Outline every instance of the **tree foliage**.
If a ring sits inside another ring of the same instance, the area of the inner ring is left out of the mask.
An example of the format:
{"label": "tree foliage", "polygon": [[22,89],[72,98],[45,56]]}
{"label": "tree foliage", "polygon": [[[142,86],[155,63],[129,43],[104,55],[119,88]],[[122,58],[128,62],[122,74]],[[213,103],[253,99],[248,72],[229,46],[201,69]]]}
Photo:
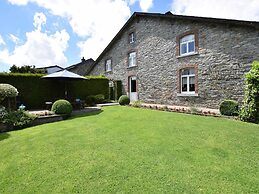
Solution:
{"label": "tree foliage", "polygon": [[9,98],[16,97],[18,94],[18,92],[16,88],[9,84],[0,84],[0,102],[4,100],[5,98]]}
{"label": "tree foliage", "polygon": [[246,75],[245,86],[245,91],[244,102],[241,111],[240,116],[241,120],[249,122],[259,123],[259,61],[254,61],[251,69]]}
{"label": "tree foliage", "polygon": [[42,74],[46,73],[45,71],[40,69],[36,69],[35,66],[25,66],[27,65],[19,67],[15,65],[14,65],[9,69],[11,73],[30,73],[37,74],[35,73],[39,74],[44,73]]}

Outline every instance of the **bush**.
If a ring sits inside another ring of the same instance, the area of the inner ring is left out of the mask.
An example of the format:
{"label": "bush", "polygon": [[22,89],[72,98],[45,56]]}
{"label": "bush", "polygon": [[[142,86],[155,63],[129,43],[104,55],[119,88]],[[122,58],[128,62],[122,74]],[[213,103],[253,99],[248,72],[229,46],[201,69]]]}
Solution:
{"label": "bush", "polygon": [[246,75],[245,86],[245,93],[243,105],[241,109],[240,115],[240,119],[243,121],[250,122],[259,123],[259,61],[254,61],[251,69]]}
{"label": "bush", "polygon": [[238,116],[238,102],[233,100],[223,100],[225,101],[221,102],[220,107],[220,112],[222,115],[233,116]]}
{"label": "bush", "polygon": [[52,111],[56,114],[59,114],[70,115],[72,111],[72,107],[71,103],[66,100],[62,99],[55,101],[52,106],[51,111]]}
{"label": "bush", "polygon": [[118,101],[120,105],[128,105],[130,102],[130,100],[128,96],[124,95],[120,96],[120,97]]}
{"label": "bush", "polygon": [[1,118],[2,122],[2,123],[10,125],[14,127],[15,128],[22,128],[29,125],[36,117],[35,115],[31,114],[26,111],[20,110],[16,111],[10,112],[9,113],[5,112],[3,117]]}
{"label": "bush", "polygon": [[12,98],[17,96],[18,94],[18,92],[16,88],[9,84],[0,84],[0,102],[4,100],[6,98]]}
{"label": "bush", "polygon": [[86,97],[86,101],[85,101],[88,106],[93,106],[95,103],[95,99],[94,95],[91,95]]}
{"label": "bush", "polygon": [[135,100],[132,104],[133,107],[140,108],[142,106],[142,102],[138,100],[136,102]]}
{"label": "bush", "polygon": [[8,113],[5,108],[5,107],[0,105],[0,123],[3,122],[5,117]]}
{"label": "bush", "polygon": [[105,96],[103,94],[99,94],[94,96],[94,100],[95,104],[104,103],[105,101]]}
{"label": "bush", "polygon": [[105,96],[103,94],[100,94],[96,95],[91,95],[86,97],[86,104],[90,106],[101,103],[104,103],[105,101]]}

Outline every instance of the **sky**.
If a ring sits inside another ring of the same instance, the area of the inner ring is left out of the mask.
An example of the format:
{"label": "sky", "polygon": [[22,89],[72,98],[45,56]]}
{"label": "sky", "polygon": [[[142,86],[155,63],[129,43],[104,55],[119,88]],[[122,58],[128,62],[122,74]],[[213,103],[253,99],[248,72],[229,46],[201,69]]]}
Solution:
{"label": "sky", "polygon": [[9,68],[14,64],[18,66],[28,65],[39,67],[58,65],[62,67],[66,67],[80,62],[82,57],[86,59],[91,58],[96,59],[112,39],[134,12],[141,12],[164,13],[170,11],[174,14],[196,16],[259,21],[259,0],[0,0],[0,72],[8,72]]}

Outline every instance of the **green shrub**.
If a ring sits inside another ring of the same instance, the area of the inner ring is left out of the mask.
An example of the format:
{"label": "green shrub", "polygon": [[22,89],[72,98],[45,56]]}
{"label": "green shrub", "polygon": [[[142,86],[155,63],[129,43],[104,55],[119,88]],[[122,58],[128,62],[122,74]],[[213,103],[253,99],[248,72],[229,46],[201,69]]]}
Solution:
{"label": "green shrub", "polygon": [[92,106],[95,105],[95,96],[93,95],[88,96],[86,97],[86,101],[85,101],[88,106]]}
{"label": "green shrub", "polygon": [[124,95],[120,96],[120,97],[118,101],[120,105],[128,105],[130,102],[130,100],[128,96]]}
{"label": "green shrub", "polygon": [[245,84],[245,93],[243,105],[240,112],[240,119],[243,121],[250,122],[259,123],[259,61],[254,61],[251,69],[246,75]]}
{"label": "green shrub", "polygon": [[104,103],[105,101],[105,96],[103,94],[99,94],[94,96],[94,100],[95,104]]}
{"label": "green shrub", "polygon": [[132,104],[133,107],[140,108],[142,106],[142,102],[138,100],[136,102],[135,100]]}
{"label": "green shrub", "polygon": [[4,121],[4,119],[8,113],[5,108],[5,107],[0,105],[0,123]]}
{"label": "green shrub", "polygon": [[86,97],[86,103],[87,105],[92,106],[96,104],[104,103],[106,100],[105,101],[105,96],[102,94],[99,94],[95,95],[91,95]]}
{"label": "green shrub", "polygon": [[225,101],[221,102],[220,107],[220,112],[222,115],[231,116],[237,116],[238,114],[238,102],[233,100],[223,100]]}
{"label": "green shrub", "polygon": [[6,98],[12,98],[17,96],[18,94],[18,92],[16,88],[9,84],[0,84],[0,102],[4,100]]}
{"label": "green shrub", "polygon": [[22,128],[27,126],[37,117],[34,115],[29,113],[29,112],[21,110],[11,112],[7,113],[6,112],[3,118],[1,118],[3,123],[6,124],[13,126],[15,128]]}
{"label": "green shrub", "polygon": [[62,99],[55,101],[52,106],[51,111],[52,111],[56,114],[70,115],[72,111],[72,106],[70,102],[66,100]]}

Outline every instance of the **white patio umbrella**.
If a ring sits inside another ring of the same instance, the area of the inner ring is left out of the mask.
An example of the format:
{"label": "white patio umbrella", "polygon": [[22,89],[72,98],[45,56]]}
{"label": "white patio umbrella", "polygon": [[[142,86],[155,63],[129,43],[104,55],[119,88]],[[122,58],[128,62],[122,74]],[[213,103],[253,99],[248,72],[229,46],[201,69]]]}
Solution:
{"label": "white patio umbrella", "polygon": [[65,70],[57,72],[41,77],[43,79],[47,79],[60,80],[65,82],[65,97],[67,97],[67,87],[66,82],[72,80],[85,80],[86,78],[75,73]]}

